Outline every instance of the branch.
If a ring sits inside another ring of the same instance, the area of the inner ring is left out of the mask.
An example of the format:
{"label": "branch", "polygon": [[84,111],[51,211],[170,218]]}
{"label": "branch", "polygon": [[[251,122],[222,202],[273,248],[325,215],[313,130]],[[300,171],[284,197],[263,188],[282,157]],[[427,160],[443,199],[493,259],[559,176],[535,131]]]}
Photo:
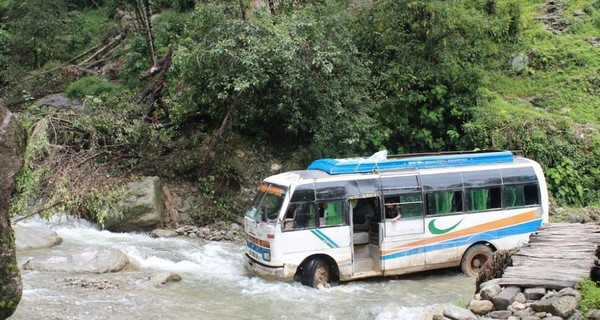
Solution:
{"label": "branch", "polygon": [[22,220],[26,219],[42,212],[57,206],[60,205],[65,204],[65,200],[61,200],[49,206],[42,207],[42,208],[34,212],[18,218],[12,221],[12,224],[15,224]]}

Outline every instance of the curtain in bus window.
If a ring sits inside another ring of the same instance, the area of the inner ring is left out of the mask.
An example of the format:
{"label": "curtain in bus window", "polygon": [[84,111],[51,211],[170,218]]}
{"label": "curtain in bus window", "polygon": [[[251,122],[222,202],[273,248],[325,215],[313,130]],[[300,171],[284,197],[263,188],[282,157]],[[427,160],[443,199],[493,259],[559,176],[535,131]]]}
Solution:
{"label": "curtain in bus window", "polygon": [[521,185],[518,185],[514,186],[506,186],[504,196],[505,194],[505,206],[508,208],[521,207],[525,205],[523,186]]}
{"label": "curtain in bus window", "polygon": [[428,214],[433,215],[437,215],[446,214],[454,212],[461,211],[462,209],[460,206],[461,202],[460,195],[460,191],[448,191],[446,192],[440,192],[432,193],[428,194],[427,204],[428,208]]}
{"label": "curtain in bus window", "polygon": [[344,223],[343,206],[343,201],[328,201],[330,202],[325,202],[324,215],[323,219],[320,221],[323,221],[322,226],[340,225]]}
{"label": "curtain in bus window", "polygon": [[469,193],[470,205],[469,211],[480,211],[488,209],[487,207],[489,194],[489,190],[485,189],[480,189],[476,190],[469,190],[468,193]]}

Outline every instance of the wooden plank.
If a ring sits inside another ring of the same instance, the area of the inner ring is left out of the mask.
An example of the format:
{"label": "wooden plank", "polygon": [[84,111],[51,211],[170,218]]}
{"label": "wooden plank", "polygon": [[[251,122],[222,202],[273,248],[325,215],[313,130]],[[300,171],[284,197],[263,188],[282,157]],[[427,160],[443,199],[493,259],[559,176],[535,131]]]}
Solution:
{"label": "wooden plank", "polygon": [[522,288],[537,287],[544,287],[548,289],[562,289],[568,287],[573,287],[576,282],[570,281],[563,281],[559,280],[549,281],[540,280],[525,278],[517,278],[505,279],[503,278],[497,283],[501,286],[517,286]]}

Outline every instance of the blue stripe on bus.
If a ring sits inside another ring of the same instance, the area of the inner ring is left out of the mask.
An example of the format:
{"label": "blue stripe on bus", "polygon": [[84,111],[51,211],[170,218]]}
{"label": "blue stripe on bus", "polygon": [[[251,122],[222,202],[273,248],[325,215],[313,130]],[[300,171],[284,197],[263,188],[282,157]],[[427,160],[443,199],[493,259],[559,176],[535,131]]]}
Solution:
{"label": "blue stripe on bus", "polygon": [[313,233],[326,242],[327,245],[333,248],[339,248],[339,245],[336,243],[326,235],[319,229],[314,229],[310,231],[314,232]]}
{"label": "blue stripe on bus", "polygon": [[419,247],[386,255],[379,258],[382,260],[388,260],[396,258],[440,250],[461,246],[481,241],[491,241],[505,237],[522,234],[535,232],[542,224],[542,219],[531,221],[521,224],[498,229],[472,235],[469,235],[453,239],[436,244]]}

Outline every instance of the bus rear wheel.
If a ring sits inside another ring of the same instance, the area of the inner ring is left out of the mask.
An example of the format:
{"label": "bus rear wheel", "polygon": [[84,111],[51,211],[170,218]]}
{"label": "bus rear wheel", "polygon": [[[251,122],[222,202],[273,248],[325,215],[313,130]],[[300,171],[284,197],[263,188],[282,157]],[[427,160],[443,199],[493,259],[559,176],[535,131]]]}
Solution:
{"label": "bus rear wheel", "polygon": [[319,289],[329,287],[331,282],[331,271],[329,265],[322,259],[313,259],[307,263],[303,270],[302,275],[302,284],[308,286]]}
{"label": "bus rear wheel", "polygon": [[461,263],[462,272],[466,275],[470,277],[476,277],[482,269],[485,262],[490,259],[493,253],[492,249],[488,246],[482,244],[478,244],[471,247],[464,253]]}

